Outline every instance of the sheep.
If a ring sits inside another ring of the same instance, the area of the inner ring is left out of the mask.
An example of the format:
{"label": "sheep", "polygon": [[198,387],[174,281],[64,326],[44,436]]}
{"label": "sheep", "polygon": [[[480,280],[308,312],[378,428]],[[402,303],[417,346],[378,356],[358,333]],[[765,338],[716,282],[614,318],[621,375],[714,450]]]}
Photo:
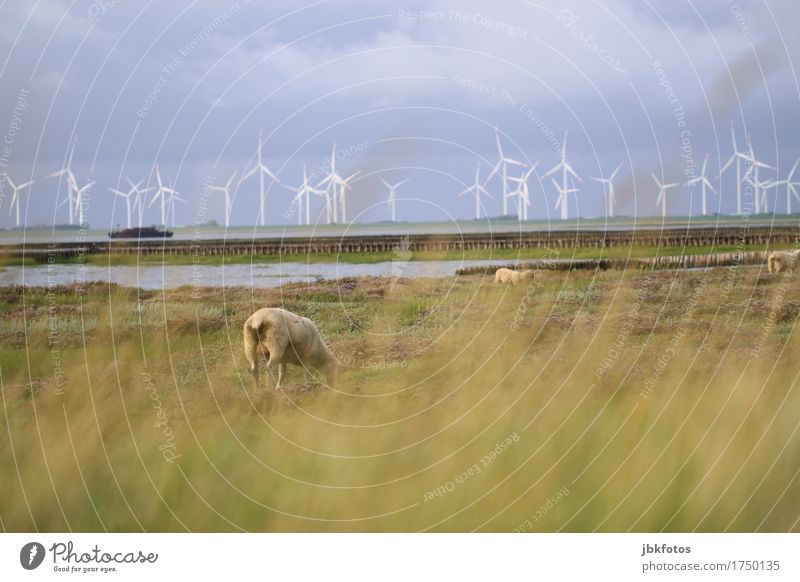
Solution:
{"label": "sheep", "polygon": [[277,383],[274,389],[279,389],[285,376],[286,364],[292,364],[303,366],[305,372],[309,366],[322,372],[329,384],[333,385],[338,367],[334,356],[322,340],[315,324],[309,319],[280,308],[262,308],[251,315],[244,324],[244,350],[257,391],[259,387],[258,372],[260,355],[267,359],[267,371],[271,371],[273,365],[277,365],[278,371]]}
{"label": "sheep", "polygon": [[800,250],[793,250],[791,251],[775,251],[771,252],[768,258],[768,269],[769,273],[778,273],[786,269],[794,267],[800,255]]}
{"label": "sheep", "polygon": [[514,285],[521,283],[527,282],[533,274],[532,270],[515,271],[507,268],[499,268],[495,274],[495,283],[510,283]]}

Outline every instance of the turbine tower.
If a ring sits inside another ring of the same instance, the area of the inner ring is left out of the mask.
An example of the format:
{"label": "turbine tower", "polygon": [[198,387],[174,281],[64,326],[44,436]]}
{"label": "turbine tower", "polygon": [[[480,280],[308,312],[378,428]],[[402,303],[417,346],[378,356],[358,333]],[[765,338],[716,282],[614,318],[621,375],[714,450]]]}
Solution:
{"label": "turbine tower", "polygon": [[656,203],[657,206],[661,205],[661,210],[662,220],[666,215],[666,193],[668,189],[680,186],[680,183],[674,183],[662,184],[654,174],[650,174],[656,183],[659,188],[659,192]]}
{"label": "turbine tower", "polygon": [[385,186],[389,189],[388,205],[390,213],[391,221],[396,223],[396,197],[395,192],[397,188],[408,181],[408,179],[405,179],[393,185],[388,183],[382,177],[381,180]]}
{"label": "turbine tower", "polygon": [[9,211],[10,216],[16,208],[16,226],[20,227],[20,202],[21,198],[20,194],[22,190],[31,186],[35,182],[29,181],[19,185],[15,185],[8,174],[4,172],[3,177],[12,189],[13,193]]}
{"label": "turbine tower", "polygon": [[703,163],[701,174],[687,181],[686,185],[691,186],[700,182],[701,186],[702,216],[707,216],[707,189],[710,189],[715,195],[717,192],[706,176],[707,165],[710,156],[707,154]]}
{"label": "turbine tower", "polygon": [[214,191],[222,192],[224,195],[224,205],[225,227],[228,228],[229,224],[230,215],[232,208],[232,203],[230,189],[232,183],[237,173],[235,170],[234,172],[230,177],[227,183],[223,187],[217,186],[212,186],[210,189]]}
{"label": "turbine tower", "polygon": [[480,198],[481,194],[486,196],[492,198],[491,194],[486,189],[480,179],[480,162],[478,162],[476,168],[475,177],[475,181],[473,185],[465,189],[457,195],[461,196],[470,192],[474,193],[475,201],[475,219],[480,220],[480,213],[481,203]]}
{"label": "turbine tower", "polygon": [[240,183],[245,181],[258,172],[259,176],[259,205],[260,225],[265,227],[265,204],[264,177],[267,176],[274,182],[281,183],[276,175],[270,171],[268,167],[263,164],[262,157],[262,132],[259,131],[257,154],[257,163],[241,177]]}
{"label": "turbine tower", "polygon": [[508,179],[508,170],[510,166],[528,167],[527,164],[506,156],[503,151],[501,143],[499,128],[496,127],[496,142],[499,159],[487,179],[487,183],[494,175],[499,174],[502,180],[502,207],[504,216],[508,214],[508,200],[509,196]]}
{"label": "turbine tower", "polygon": [[741,182],[743,180],[741,172],[741,160],[747,160],[747,155],[739,151],[737,143],[733,121],[731,121],[731,133],[733,152],[731,156],[727,161],[720,169],[715,178],[719,180],[721,176],[735,161],[737,197],[737,214],[742,214]]}
{"label": "turbine tower", "polygon": [[557,208],[560,204],[561,216],[562,221],[568,219],[568,199],[567,194],[570,192],[577,192],[577,189],[569,189],[568,179],[570,175],[575,179],[582,181],[566,159],[567,132],[565,129],[561,153],[561,158],[559,163],[545,174],[543,177],[549,176],[560,170],[562,171],[562,181],[561,186],[557,188],[559,195],[559,199],[557,203]]}
{"label": "turbine tower", "polygon": [[622,167],[624,162],[621,162],[613,171],[608,178],[597,177],[591,178],[593,181],[604,184],[604,191],[606,202],[607,218],[614,218],[614,205],[616,201],[614,186],[614,180],[617,174]]}

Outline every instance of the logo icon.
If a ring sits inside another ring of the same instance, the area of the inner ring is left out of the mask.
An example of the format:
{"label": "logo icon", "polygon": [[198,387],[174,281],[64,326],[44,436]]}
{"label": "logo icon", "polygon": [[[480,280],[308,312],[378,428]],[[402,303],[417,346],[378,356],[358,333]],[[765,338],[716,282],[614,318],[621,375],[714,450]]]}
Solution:
{"label": "logo icon", "polygon": [[43,545],[37,542],[29,542],[23,546],[20,552],[20,562],[23,568],[27,570],[33,570],[40,566],[45,557],[45,549]]}

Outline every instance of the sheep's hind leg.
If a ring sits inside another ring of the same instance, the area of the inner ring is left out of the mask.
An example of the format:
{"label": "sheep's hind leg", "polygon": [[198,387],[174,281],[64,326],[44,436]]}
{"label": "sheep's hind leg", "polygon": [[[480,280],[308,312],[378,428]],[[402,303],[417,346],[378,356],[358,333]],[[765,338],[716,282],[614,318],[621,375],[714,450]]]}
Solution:
{"label": "sheep's hind leg", "polygon": [[259,373],[257,360],[250,363],[250,370],[252,378],[253,378],[254,388],[256,392],[260,389],[259,383],[259,379],[258,374]]}
{"label": "sheep's hind leg", "polygon": [[283,382],[285,374],[286,364],[284,363],[277,364],[278,368],[278,374],[277,383],[275,387],[276,390],[282,387]]}

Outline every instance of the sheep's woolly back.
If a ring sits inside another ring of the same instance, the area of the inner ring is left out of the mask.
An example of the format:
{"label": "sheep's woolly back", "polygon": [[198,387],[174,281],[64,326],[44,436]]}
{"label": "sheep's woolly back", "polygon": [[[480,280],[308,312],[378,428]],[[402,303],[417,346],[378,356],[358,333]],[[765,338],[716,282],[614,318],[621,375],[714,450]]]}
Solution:
{"label": "sheep's woolly back", "polygon": [[768,258],[767,266],[770,273],[778,273],[784,270],[795,266],[800,256],[800,250],[793,250],[791,251],[775,251],[771,252]]}
{"label": "sheep's woolly back", "polygon": [[513,285],[528,281],[534,272],[530,270],[516,271],[505,268],[501,268],[496,271],[495,278],[495,283],[510,283]]}

